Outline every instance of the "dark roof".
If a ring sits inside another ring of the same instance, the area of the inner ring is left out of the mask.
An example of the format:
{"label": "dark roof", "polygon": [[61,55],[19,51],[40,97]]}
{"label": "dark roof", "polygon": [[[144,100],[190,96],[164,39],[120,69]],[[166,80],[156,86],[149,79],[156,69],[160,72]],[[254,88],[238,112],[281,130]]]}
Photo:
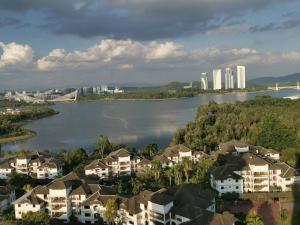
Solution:
{"label": "dark roof", "polygon": [[116,158],[119,157],[126,157],[130,156],[130,155],[129,151],[123,148],[120,149],[112,152],[107,156],[110,157]]}
{"label": "dark roof", "polygon": [[45,186],[37,186],[35,189],[35,193],[38,194],[47,194],[45,195],[49,194],[49,189]]}
{"label": "dark roof", "polygon": [[145,158],[140,159],[142,160],[136,165],[141,166],[150,165],[151,163],[151,161]]}
{"label": "dark roof", "polygon": [[234,215],[228,212],[223,212],[222,214],[216,213],[214,213],[207,211],[199,209],[195,209],[197,215],[195,218],[188,222],[182,223],[182,225],[233,225],[237,220],[234,216]]}
{"label": "dark roof", "polygon": [[287,164],[285,163],[277,163],[276,165],[281,169],[281,173],[280,176],[284,178],[290,178],[294,176],[295,176],[296,172],[296,170]]}
{"label": "dark roof", "polygon": [[173,197],[168,193],[166,189],[162,189],[158,191],[153,194],[150,199],[151,202],[159,205],[166,205],[172,202],[173,201]]}
{"label": "dark roof", "polygon": [[5,161],[0,164],[0,168],[5,169],[7,169],[12,168],[9,163],[8,161]]}
{"label": "dark roof", "polygon": [[180,207],[192,205],[199,208],[203,209],[207,209],[209,207],[213,204],[215,196],[212,190],[206,189],[207,190],[200,189],[200,187],[195,185],[183,184],[184,185],[176,186],[167,190],[167,193],[171,196],[173,196],[174,203],[174,207]]}
{"label": "dark roof", "polygon": [[220,180],[221,179],[226,179],[230,178],[235,179],[244,179],[241,176],[233,172],[236,170],[237,166],[235,165],[229,164],[225,164],[227,165],[220,166],[215,168],[211,173],[214,177],[214,179]]}
{"label": "dark roof", "polygon": [[188,152],[192,151],[192,150],[181,144],[177,144],[179,145],[176,145],[166,148],[163,154],[164,155],[167,157],[170,157],[179,155],[179,152]]}
{"label": "dark roof", "polygon": [[109,166],[106,165],[104,161],[105,160],[97,159],[91,162],[91,163],[86,166],[85,165],[85,170],[93,169],[98,168],[105,169],[109,167]]}
{"label": "dark roof", "polygon": [[36,193],[34,188],[33,190],[32,190],[24,195],[20,198],[16,200],[16,203],[19,204],[26,203],[38,205],[38,204],[42,204],[44,201],[36,196]]}
{"label": "dark roof", "polygon": [[60,179],[56,179],[58,180],[55,180],[49,184],[48,188],[51,189],[66,189],[72,185],[71,182],[62,180]]}
{"label": "dark roof", "polygon": [[134,196],[128,199],[123,198],[123,208],[131,214],[136,214],[141,212],[140,204],[142,204],[147,205],[149,200],[150,200],[154,193],[154,192],[149,191],[145,190]]}
{"label": "dark roof", "polygon": [[108,200],[111,199],[116,199],[116,196],[114,195],[104,195],[100,194],[99,190],[98,192],[96,192],[87,198],[82,204],[83,205],[87,205],[85,206],[96,204],[101,204],[99,205],[105,206]]}
{"label": "dark roof", "polygon": [[171,161],[164,155],[157,155],[153,157],[153,161],[158,161],[162,164],[169,164]]}

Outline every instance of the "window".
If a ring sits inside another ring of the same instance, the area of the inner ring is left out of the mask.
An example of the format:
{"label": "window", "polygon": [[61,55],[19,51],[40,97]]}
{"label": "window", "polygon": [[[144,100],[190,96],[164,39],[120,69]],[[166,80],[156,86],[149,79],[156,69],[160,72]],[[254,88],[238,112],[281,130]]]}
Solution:
{"label": "window", "polygon": [[238,182],[240,180],[237,179],[234,181]]}
{"label": "window", "polygon": [[221,189],[224,189],[223,185],[222,187],[221,185]]}
{"label": "window", "polygon": [[234,188],[239,189],[239,187],[237,186]]}

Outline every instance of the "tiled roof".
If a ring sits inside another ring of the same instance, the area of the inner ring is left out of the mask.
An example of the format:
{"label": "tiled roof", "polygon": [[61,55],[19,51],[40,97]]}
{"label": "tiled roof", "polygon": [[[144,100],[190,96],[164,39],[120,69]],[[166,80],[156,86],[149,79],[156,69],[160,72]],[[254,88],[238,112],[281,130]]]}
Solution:
{"label": "tiled roof", "polygon": [[85,165],[85,170],[100,168],[103,169],[109,168],[110,167],[105,164],[104,160],[98,159],[95,160],[91,162],[91,163],[86,166]]}
{"label": "tiled roof", "polygon": [[217,213],[214,213],[207,211],[199,209],[195,209],[197,213],[196,212],[197,216],[195,218],[188,222],[182,223],[182,225],[206,225],[233,225],[237,220],[234,216],[234,215],[228,212],[225,212],[221,214]]}

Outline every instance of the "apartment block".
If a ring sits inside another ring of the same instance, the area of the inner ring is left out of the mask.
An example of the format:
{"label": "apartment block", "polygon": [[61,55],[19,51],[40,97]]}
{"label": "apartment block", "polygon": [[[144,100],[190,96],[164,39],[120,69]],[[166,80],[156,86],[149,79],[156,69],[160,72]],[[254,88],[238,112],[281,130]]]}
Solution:
{"label": "apartment block", "polygon": [[225,165],[215,168],[211,174],[211,185],[219,194],[230,193],[264,192],[283,191],[291,191],[291,188],[295,181],[295,169],[283,162],[279,162],[279,153],[274,150],[253,146],[249,146],[247,147],[236,147],[235,150],[228,159]]}
{"label": "apartment block", "polygon": [[113,175],[119,176],[124,175],[130,175],[136,171],[137,165],[140,161],[140,157],[133,156],[125,149],[120,149],[118,150],[110,153],[108,156],[103,159],[97,159],[95,160],[85,167],[85,174],[88,175],[96,175],[100,177],[101,178],[105,178],[110,176]]}

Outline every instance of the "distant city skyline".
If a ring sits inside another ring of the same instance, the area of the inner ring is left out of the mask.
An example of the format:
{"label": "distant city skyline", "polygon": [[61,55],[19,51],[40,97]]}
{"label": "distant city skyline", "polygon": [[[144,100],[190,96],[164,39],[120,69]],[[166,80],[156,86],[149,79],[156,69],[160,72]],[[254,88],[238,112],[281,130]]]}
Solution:
{"label": "distant city skyline", "polygon": [[199,80],[199,71],[209,71],[215,68],[224,68],[244,64],[247,68],[247,79],[265,76],[280,76],[300,72],[300,43],[298,39],[300,32],[300,2],[293,0],[282,1],[274,0],[235,1],[179,0],[126,0],[122,1],[112,0],[69,0],[61,1],[55,0],[33,1],[3,0],[0,4],[0,90],[9,89],[41,89],[49,87],[71,87],[88,86],[100,81],[104,83],[116,85],[131,84],[140,84],[146,86],[155,86],[173,81],[188,82],[192,80]]}

